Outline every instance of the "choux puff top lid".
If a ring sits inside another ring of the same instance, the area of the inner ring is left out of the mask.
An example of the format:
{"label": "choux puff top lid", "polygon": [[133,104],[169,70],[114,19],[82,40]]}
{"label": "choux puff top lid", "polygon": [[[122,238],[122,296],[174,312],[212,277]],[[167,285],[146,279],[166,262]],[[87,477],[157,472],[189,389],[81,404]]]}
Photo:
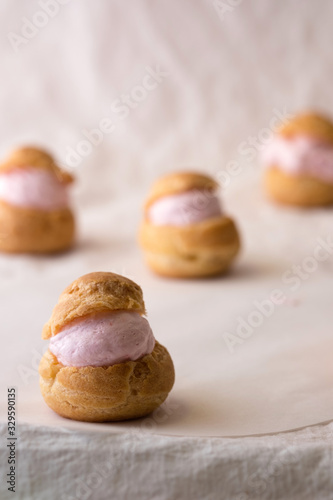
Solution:
{"label": "choux puff top lid", "polygon": [[278,132],[282,137],[289,138],[301,135],[304,136],[308,136],[324,143],[333,144],[333,123],[329,118],[321,114],[311,112],[308,112],[297,115],[281,127]]}
{"label": "choux puff top lid", "polygon": [[134,311],[142,315],[146,314],[146,311],[141,287],[129,279],[125,277],[109,272],[96,272],[82,276],[69,285],[60,296],[58,304],[55,306],[50,319],[45,325],[42,332],[42,339],[48,339],[58,334],[65,325],[77,319],[101,312],[110,312],[120,310]]}
{"label": "choux puff top lid", "polygon": [[145,204],[145,209],[148,209],[154,202],[163,197],[181,193],[192,190],[213,191],[217,190],[219,186],[211,177],[192,171],[185,171],[183,172],[178,172],[167,175],[157,180],[153,185]]}
{"label": "choux puff top lid", "polygon": [[7,172],[13,169],[20,168],[29,168],[33,167],[42,170],[54,173],[57,177],[59,181],[65,184],[70,184],[74,180],[73,176],[59,167],[55,162],[52,156],[44,150],[34,147],[28,147],[16,148],[5,161],[0,164],[0,173]]}

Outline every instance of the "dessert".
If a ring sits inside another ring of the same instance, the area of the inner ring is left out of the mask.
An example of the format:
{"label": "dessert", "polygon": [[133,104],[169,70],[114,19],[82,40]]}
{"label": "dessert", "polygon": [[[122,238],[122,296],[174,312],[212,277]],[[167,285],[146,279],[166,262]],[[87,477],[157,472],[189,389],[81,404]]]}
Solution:
{"label": "dessert", "polygon": [[146,311],[141,288],[134,282],[118,274],[98,272],[86,275],[76,280],[62,293],[49,321],[43,329],[42,339],[50,339],[49,348],[42,358],[39,367],[41,392],[48,406],[61,416],[76,420],[98,422],[124,420],[145,416],[161,405],[174,385],[174,369],[172,360],[167,350],[156,341],[148,322],[144,317]]}
{"label": "dessert", "polygon": [[271,198],[280,203],[305,207],[325,206],[333,204],[333,124],[328,118],[314,113],[300,114],[283,126],[275,135],[273,139],[264,149],[262,153],[262,162],[265,168],[265,184],[266,190]]}
{"label": "dessert", "polygon": [[218,275],[227,271],[240,249],[240,241],[238,231],[233,220],[223,213],[217,194],[218,185],[211,177],[195,172],[180,172],[171,174],[158,180],[153,186],[145,206],[144,219],[140,227],[139,238],[148,265],[158,274],[171,277],[188,278],[204,277]]}
{"label": "dessert", "polygon": [[36,148],[26,147],[15,150],[5,162],[0,165],[0,224],[1,228],[0,251],[12,253],[49,253],[61,251],[69,248],[73,244],[75,228],[74,217],[69,205],[69,199],[68,186],[73,180],[72,176],[58,167],[51,156],[46,152]]}

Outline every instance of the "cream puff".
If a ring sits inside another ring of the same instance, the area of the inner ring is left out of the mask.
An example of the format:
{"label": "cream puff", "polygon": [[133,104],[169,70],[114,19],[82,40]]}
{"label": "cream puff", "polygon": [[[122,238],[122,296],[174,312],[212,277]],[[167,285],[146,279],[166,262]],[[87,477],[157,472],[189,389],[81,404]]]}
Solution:
{"label": "cream puff", "polygon": [[49,321],[45,326],[42,333],[42,339],[50,339],[49,348],[41,359],[39,368],[41,392],[48,406],[61,416],[76,420],[98,422],[126,420],[145,416],[161,405],[167,397],[174,384],[174,366],[168,351],[156,341],[145,315],[146,311],[141,288],[134,282],[122,276],[106,272],[98,272],[83,276],[69,285],[61,295]]}
{"label": "cream puff", "polygon": [[194,172],[181,172],[168,175],[158,180],[153,186],[145,206],[144,219],[139,230],[139,240],[144,252],[147,263],[154,272],[169,277],[190,278],[205,277],[222,274],[227,271],[240,249],[240,240],[237,228],[233,220],[224,214],[217,194],[218,184],[210,177]]}
{"label": "cream puff", "polygon": [[305,207],[323,206],[333,204],[333,123],[325,117],[314,113],[298,115],[282,127],[275,135],[273,139],[262,152],[262,162],[265,168],[265,184],[266,190],[271,198],[280,203]]}
{"label": "cream puff", "polygon": [[14,151],[6,161],[0,165],[0,224],[1,230],[0,251],[12,253],[51,253],[65,250],[72,246],[74,238],[75,227],[73,214],[70,208],[68,186],[73,180],[72,176],[58,167],[51,156],[46,152],[36,148],[24,147]]}

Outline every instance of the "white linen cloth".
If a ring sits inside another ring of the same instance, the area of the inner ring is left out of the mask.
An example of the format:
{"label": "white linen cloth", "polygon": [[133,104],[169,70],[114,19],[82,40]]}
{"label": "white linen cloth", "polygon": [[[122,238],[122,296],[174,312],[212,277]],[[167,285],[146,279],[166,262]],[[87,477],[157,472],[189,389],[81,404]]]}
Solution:
{"label": "white linen cloth", "polygon": [[[19,470],[18,491],[15,495],[1,490],[1,500],[14,498],[18,500],[105,500],[116,499],[127,500],[133,498],[140,500],[286,500],[331,500],[333,488],[333,423],[325,426],[317,426],[300,431],[272,436],[229,439],[221,438],[178,438],[142,435],[135,438],[129,434],[111,435],[71,431],[64,429],[57,429],[50,433],[50,428],[22,425],[20,429],[19,446]],[[0,458],[3,464],[5,452],[1,447]],[[2,436],[3,424],[0,428]]]}

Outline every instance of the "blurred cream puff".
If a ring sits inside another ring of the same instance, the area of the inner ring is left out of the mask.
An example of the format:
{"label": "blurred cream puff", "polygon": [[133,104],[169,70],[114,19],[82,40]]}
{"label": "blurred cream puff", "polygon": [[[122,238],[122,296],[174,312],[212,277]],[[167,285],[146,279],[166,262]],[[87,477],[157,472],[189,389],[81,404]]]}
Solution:
{"label": "blurred cream puff", "polygon": [[272,199],[280,203],[305,207],[325,206],[333,204],[333,123],[326,117],[313,113],[305,113],[297,116],[291,120],[276,133],[273,139],[264,149],[261,156],[262,162],[265,169],[265,187],[268,194]]}
{"label": "blurred cream puff", "polygon": [[167,397],[174,384],[174,369],[172,360],[167,350],[156,341],[148,321],[144,316],[146,312],[142,291],[139,285],[121,275],[105,272],[96,272],[81,277],[68,286],[61,295],[49,321],[43,329],[42,338],[50,340],[49,348],[42,358],[39,367],[41,392],[47,405],[61,416],[76,420],[96,422],[125,420],[145,416],[161,405]]}
{"label": "blurred cream puff", "polygon": [[217,193],[218,185],[211,177],[195,172],[178,172],[159,179],[153,186],[145,205],[144,218],[139,231],[139,240],[144,252],[145,258],[150,268],[158,274],[170,277],[188,278],[205,277],[218,275],[227,271],[240,249],[240,241],[237,229],[233,220],[224,214]]}
{"label": "blurred cream puff", "polygon": [[69,186],[73,180],[72,176],[58,167],[51,156],[43,150],[31,147],[25,147],[13,151],[9,158],[0,165],[0,224],[1,230],[0,251],[15,253],[49,253],[62,251],[67,249],[73,245],[75,229],[74,216],[70,208],[69,193]]}

